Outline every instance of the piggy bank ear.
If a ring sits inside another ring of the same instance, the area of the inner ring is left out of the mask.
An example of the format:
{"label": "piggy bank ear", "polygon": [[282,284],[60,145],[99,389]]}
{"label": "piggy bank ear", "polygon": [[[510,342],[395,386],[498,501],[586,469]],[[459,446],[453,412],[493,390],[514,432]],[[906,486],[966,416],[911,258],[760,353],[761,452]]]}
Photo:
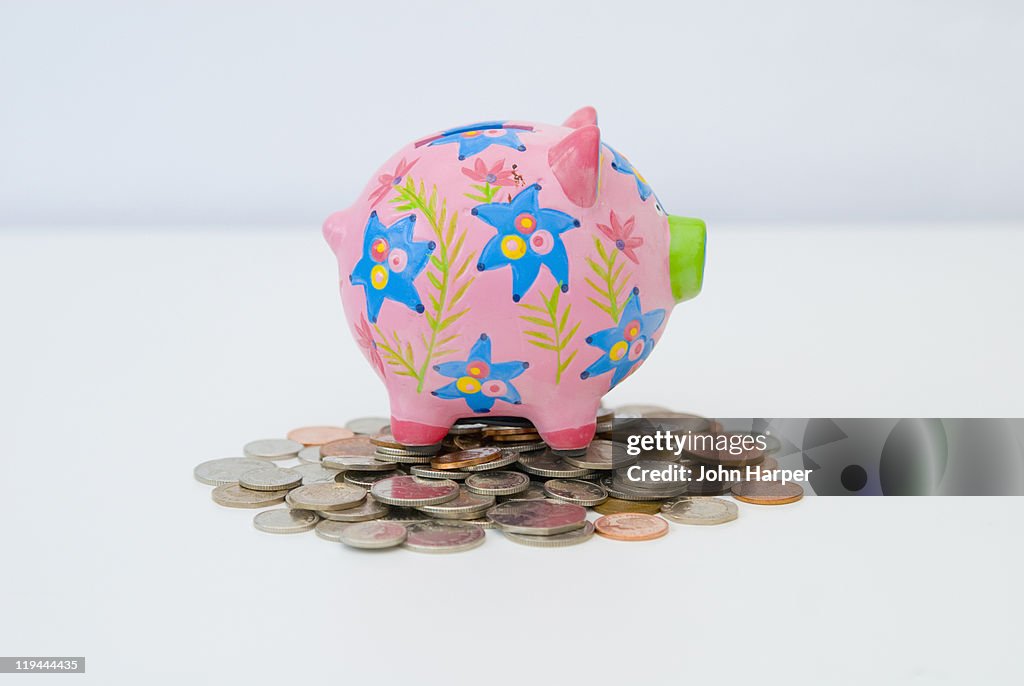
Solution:
{"label": "piggy bank ear", "polygon": [[574,112],[562,125],[569,128],[580,128],[584,126],[597,126],[597,114],[595,108],[590,106],[586,106]]}
{"label": "piggy bank ear", "polygon": [[592,207],[596,203],[600,157],[600,131],[596,125],[587,125],[576,129],[548,150],[548,158],[549,166],[566,196],[576,205],[586,208]]}

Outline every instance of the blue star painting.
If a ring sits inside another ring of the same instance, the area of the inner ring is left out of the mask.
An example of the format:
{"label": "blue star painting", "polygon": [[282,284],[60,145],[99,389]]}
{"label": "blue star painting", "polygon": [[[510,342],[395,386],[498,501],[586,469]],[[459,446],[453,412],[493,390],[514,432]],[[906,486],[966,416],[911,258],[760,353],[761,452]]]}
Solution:
{"label": "blue star painting", "polygon": [[645,179],[625,157],[606,144],[605,145],[612,154],[614,158],[611,165],[614,170],[620,173],[634,175],[641,200],[645,201],[652,193],[652,189]]}
{"label": "blue star painting", "polygon": [[639,296],[639,290],[634,288],[633,293],[625,305],[618,325],[592,334],[585,339],[587,343],[602,350],[605,353],[580,374],[582,380],[614,371],[610,387],[614,387],[651,353],[654,346],[653,334],[662,326],[666,316],[665,309],[657,309],[643,314]]}
{"label": "blue star painting", "polygon": [[521,404],[521,396],[510,380],[519,376],[529,367],[529,363],[524,361],[492,362],[491,341],[487,334],[482,334],[470,350],[467,360],[446,362],[433,366],[434,370],[442,375],[457,380],[431,392],[434,396],[444,399],[464,399],[471,410],[477,413],[485,413],[491,410],[497,399],[514,404]]}
{"label": "blue star painting", "polygon": [[479,205],[472,209],[473,214],[496,229],[498,233],[483,248],[477,267],[479,271],[491,270],[510,265],[512,270],[512,300],[518,302],[536,281],[541,265],[545,266],[565,293],[569,287],[569,267],[567,253],[561,234],[580,225],[580,221],[562,211],[539,207],[540,184],[534,184],[520,191],[509,203],[496,202]]}
{"label": "blue star painting", "polygon": [[478,154],[492,145],[499,145],[519,151],[526,150],[519,137],[519,131],[532,129],[523,127],[517,128],[505,128],[505,121],[490,121],[446,130],[441,133],[439,137],[431,141],[428,145],[433,146],[451,143],[458,143],[459,149],[458,160],[464,160],[468,157]]}
{"label": "blue star painting", "polygon": [[425,267],[436,245],[434,241],[416,241],[412,238],[416,215],[403,216],[387,228],[379,219],[376,212],[372,212],[365,229],[362,254],[349,277],[352,284],[364,286],[366,298],[367,315],[371,323],[375,323],[385,299],[393,300],[419,313],[424,312],[424,306],[413,282]]}

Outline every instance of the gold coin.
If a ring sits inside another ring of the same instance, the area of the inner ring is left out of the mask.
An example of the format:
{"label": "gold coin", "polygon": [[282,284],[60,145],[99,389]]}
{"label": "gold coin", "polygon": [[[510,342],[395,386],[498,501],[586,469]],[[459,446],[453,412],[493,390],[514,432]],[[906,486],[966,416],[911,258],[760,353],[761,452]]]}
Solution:
{"label": "gold coin", "polygon": [[629,501],[609,497],[608,499],[592,508],[597,512],[604,515],[608,514],[629,513],[654,514],[660,512],[661,502],[653,502]]}

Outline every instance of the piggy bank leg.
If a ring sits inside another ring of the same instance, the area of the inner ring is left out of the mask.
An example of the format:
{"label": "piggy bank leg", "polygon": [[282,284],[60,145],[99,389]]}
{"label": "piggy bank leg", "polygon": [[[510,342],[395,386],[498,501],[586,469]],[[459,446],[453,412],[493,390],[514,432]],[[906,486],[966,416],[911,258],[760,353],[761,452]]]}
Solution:
{"label": "piggy bank leg", "polygon": [[437,417],[412,419],[408,418],[400,418],[392,414],[390,426],[391,432],[397,442],[403,445],[414,446],[428,446],[438,444],[444,439],[450,429],[450,422],[446,423],[442,419]]}
{"label": "piggy bank leg", "polygon": [[594,437],[596,428],[596,417],[599,401],[592,403],[581,403],[568,414],[563,407],[559,413],[538,414],[529,418],[535,425],[542,439],[553,449],[559,451],[576,452],[586,449]]}

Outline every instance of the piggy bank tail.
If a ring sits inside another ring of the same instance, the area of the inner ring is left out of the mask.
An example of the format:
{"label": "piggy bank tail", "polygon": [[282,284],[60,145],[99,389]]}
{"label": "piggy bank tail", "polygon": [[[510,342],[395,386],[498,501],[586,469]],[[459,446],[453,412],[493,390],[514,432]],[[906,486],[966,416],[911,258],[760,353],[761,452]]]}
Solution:
{"label": "piggy bank tail", "polygon": [[350,229],[350,218],[348,210],[334,212],[326,219],[323,225],[322,232],[325,239],[335,254],[338,255],[347,233]]}

